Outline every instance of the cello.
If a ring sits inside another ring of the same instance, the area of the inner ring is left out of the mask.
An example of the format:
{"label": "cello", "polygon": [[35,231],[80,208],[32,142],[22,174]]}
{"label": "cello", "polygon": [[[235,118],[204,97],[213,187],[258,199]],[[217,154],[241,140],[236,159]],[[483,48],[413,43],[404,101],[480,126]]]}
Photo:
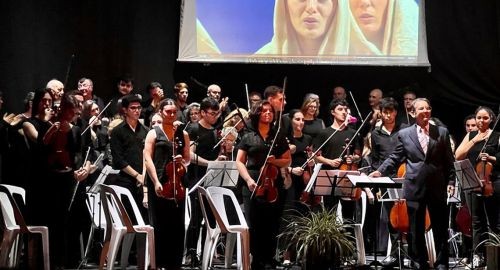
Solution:
{"label": "cello", "polygon": [[[389,220],[390,218],[390,223],[392,227],[400,232],[405,233],[409,232],[409,219],[407,209],[407,204],[405,199],[397,199],[394,203],[390,211]],[[406,174],[406,162],[402,162],[398,168],[397,173],[397,178],[404,178]],[[425,227],[426,231],[430,230],[431,224],[430,215],[428,209],[426,209],[425,220]]]}
{"label": "cello", "polygon": [[174,129],[174,134],[172,142],[172,161],[168,162],[165,167],[165,171],[167,176],[167,181],[163,185],[162,196],[169,200],[174,200],[176,203],[185,199],[185,188],[182,183],[182,177],[186,174],[186,169],[185,165],[181,162],[176,161],[177,149],[179,148],[183,148],[183,143],[175,134],[175,126]]}

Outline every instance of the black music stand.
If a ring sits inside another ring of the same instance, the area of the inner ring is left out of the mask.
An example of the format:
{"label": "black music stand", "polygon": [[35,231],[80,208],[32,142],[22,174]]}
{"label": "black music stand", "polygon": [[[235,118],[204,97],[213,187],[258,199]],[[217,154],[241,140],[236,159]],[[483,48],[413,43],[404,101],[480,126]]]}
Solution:
{"label": "black music stand", "polygon": [[204,183],[204,186],[216,186],[220,187],[233,188],[236,186],[239,174],[236,165],[236,161],[209,161],[207,168],[207,178]]}
{"label": "black music stand", "polygon": [[[472,199],[473,193],[479,193],[482,191],[483,185],[469,159],[465,159],[458,161],[454,162],[454,166],[456,173],[458,179],[462,189],[465,193],[469,195],[470,202]],[[473,260],[473,252],[471,252],[471,256],[470,261],[473,269],[474,269]],[[470,206],[471,216],[473,216],[473,210]],[[472,239],[474,239],[474,230],[472,229]],[[471,223],[473,222],[471,217]],[[472,228],[472,224],[471,224],[471,228]],[[472,248],[475,249],[475,247]]]}
{"label": "black music stand", "polygon": [[[347,175],[353,186],[359,188],[378,188],[397,189],[402,187],[402,182],[397,182],[389,177],[379,177],[375,178],[369,177],[365,174],[359,175]],[[375,245],[373,245],[374,259],[370,264],[370,266],[374,266],[376,268],[381,265],[377,258],[377,252],[376,248],[378,241],[378,235],[375,231],[374,236]],[[376,225],[375,228],[376,231]]]}
{"label": "black music stand", "polygon": [[[395,202],[405,200],[403,197],[403,192],[402,185],[405,178],[393,178],[392,180],[397,183],[401,184],[401,187],[391,188],[387,188],[385,193],[381,197],[378,201],[381,202]],[[404,256],[409,258],[408,254],[404,250],[402,244],[402,232],[398,230],[397,247],[398,252],[399,268],[403,269],[404,264],[404,260],[402,252]],[[374,262],[379,263],[376,259],[376,252]],[[390,216],[390,212],[387,212],[388,216]],[[388,221],[390,225],[390,217]],[[388,252],[390,252],[389,247],[388,248]],[[391,244],[392,246],[392,241]]]}
{"label": "black music stand", "polygon": [[[101,230],[101,205],[100,201],[96,201],[96,195],[98,195],[101,186],[109,175],[118,174],[121,170],[114,170],[111,166],[107,165],[102,169],[100,174],[92,186],[88,187],[87,192],[88,196],[87,197],[89,209],[91,213],[91,220],[92,218],[91,227],[86,246],[84,252],[83,257],[78,267],[79,270],[82,266],[86,266],[88,261],[88,255],[92,244],[95,244],[94,240],[95,230],[97,229]],[[97,209],[99,215],[97,220],[95,220],[95,213]]]}

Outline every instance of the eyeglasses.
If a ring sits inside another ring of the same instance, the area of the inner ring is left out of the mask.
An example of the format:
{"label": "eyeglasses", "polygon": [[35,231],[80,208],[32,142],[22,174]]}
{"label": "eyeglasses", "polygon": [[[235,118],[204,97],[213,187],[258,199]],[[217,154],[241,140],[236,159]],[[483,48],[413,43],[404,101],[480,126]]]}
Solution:
{"label": "eyeglasses", "polygon": [[266,109],[268,110],[263,110],[262,113],[275,113],[270,109]]}
{"label": "eyeglasses", "polygon": [[213,111],[211,112],[205,111],[206,113],[207,114],[213,117],[214,117],[219,114],[217,113],[219,112]]}
{"label": "eyeglasses", "polygon": [[141,110],[142,108],[142,106],[130,106],[129,109],[132,110]]}

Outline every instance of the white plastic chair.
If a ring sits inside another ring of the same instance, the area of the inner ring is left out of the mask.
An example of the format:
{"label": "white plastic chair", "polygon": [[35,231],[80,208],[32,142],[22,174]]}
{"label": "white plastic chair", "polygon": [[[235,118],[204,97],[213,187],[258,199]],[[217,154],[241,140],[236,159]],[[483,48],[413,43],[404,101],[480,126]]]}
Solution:
{"label": "white plastic chair", "polygon": [[219,235],[221,231],[213,214],[208,197],[207,192],[203,187],[199,187],[198,190],[199,201],[206,227],[206,234],[203,254],[202,263],[202,270],[207,270],[211,265],[213,256]]}
{"label": "white plastic chair", "polygon": [[[0,185],[0,202],[2,210],[3,230],[4,230],[3,239],[0,248],[0,268],[14,268],[18,267],[18,255],[20,247],[18,243],[18,239],[21,234],[40,234],[42,239],[42,245],[44,264],[44,270],[50,270],[49,241],[49,232],[47,226],[30,226],[26,225],[24,218],[12,194],[17,194],[21,196],[24,203],[25,197],[25,191],[23,188],[9,185]],[[29,249],[32,245],[28,245]]]}
{"label": "white plastic chair", "polygon": [[[364,222],[365,222],[367,198],[366,193],[363,191],[361,194],[361,222],[352,224],[353,226],[355,236],[356,240],[357,260],[359,265],[366,265],[366,257],[364,241],[363,230]],[[337,216],[343,220],[342,215],[342,207],[339,201],[337,208]]]}
{"label": "white plastic chair", "polygon": [[[244,216],[233,191],[226,188],[218,187],[209,187],[205,190],[201,187],[199,193],[207,199],[203,202],[208,202],[210,208],[221,233],[232,233],[238,235],[237,242],[237,269],[248,270],[250,269],[250,246],[249,229]],[[228,218],[224,198],[229,198],[230,200],[225,202],[230,202],[236,212],[238,220],[238,224],[230,224]],[[229,260],[232,258],[232,249],[230,244],[226,248],[226,267],[231,264]],[[210,258],[213,254],[213,248],[210,252]]]}
{"label": "white plastic chair", "polygon": [[[145,234],[145,238],[137,239],[145,241],[138,241],[137,246],[139,258],[137,268],[147,269],[148,265],[154,269],[156,268],[155,251],[154,228],[144,223],[134,199],[128,189],[122,187],[111,185],[101,185],[100,196],[106,219],[106,233],[105,240],[100,260],[100,269],[103,269],[107,260],[107,269],[112,269],[114,264],[120,243],[122,244],[121,264],[122,268],[126,268],[128,263],[128,257],[133,240],[135,235],[142,236]],[[126,211],[122,201],[122,197],[127,197],[132,207],[134,213],[132,213],[137,221],[138,225],[133,225],[129,215]]]}
{"label": "white plastic chair", "polygon": [[96,229],[101,229],[104,231],[104,235],[106,235],[106,221],[103,208],[101,206],[100,194],[99,193],[100,184],[103,184],[106,179],[109,175],[118,174],[121,170],[114,170],[111,166],[107,165],[101,170],[100,174],[92,186],[88,187],[86,195],[86,205],[92,222],[90,231],[85,249],[82,260],[86,263],[88,253],[93,240]]}

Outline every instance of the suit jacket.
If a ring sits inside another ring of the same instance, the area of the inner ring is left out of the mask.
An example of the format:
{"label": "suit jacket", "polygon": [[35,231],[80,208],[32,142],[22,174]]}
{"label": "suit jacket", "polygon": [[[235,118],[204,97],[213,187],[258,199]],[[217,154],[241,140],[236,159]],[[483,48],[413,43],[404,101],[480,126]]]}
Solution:
{"label": "suit jacket", "polygon": [[393,152],[381,165],[378,169],[383,175],[385,175],[406,160],[406,174],[403,187],[403,194],[405,199],[415,201],[422,200],[430,196],[437,199],[446,199],[446,188],[448,184],[454,184],[454,178],[453,165],[454,159],[451,147],[449,133],[447,129],[441,126],[429,125],[429,140],[427,153],[425,154],[419,142],[417,132],[417,126],[415,124],[399,131],[397,146]]}

